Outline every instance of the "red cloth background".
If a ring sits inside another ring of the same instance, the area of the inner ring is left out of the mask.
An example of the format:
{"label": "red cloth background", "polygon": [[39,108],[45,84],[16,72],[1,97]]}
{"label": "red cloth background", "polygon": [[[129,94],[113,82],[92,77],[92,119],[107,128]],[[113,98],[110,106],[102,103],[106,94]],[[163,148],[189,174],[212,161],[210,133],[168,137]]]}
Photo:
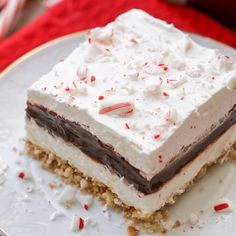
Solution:
{"label": "red cloth background", "polygon": [[236,35],[217,22],[201,13],[195,10],[185,6],[170,5],[162,0],[79,0],[64,0],[49,10],[44,14],[9,38],[6,39],[0,42],[0,71],[2,70],[16,59],[37,46],[57,37],[97,26],[101,26],[111,21],[120,14],[132,8],[139,8],[144,10],[156,17],[163,19],[170,23],[174,23],[177,27],[183,30],[195,33],[212,38],[227,44],[233,47],[236,47]]}

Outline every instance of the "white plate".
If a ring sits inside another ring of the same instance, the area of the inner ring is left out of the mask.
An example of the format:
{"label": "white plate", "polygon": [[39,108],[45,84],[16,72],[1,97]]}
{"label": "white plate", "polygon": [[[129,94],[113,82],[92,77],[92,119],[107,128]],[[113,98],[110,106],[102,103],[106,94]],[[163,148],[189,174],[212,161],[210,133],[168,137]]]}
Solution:
{"label": "white plate", "polygon": [[[111,236],[126,235],[126,226],[123,222],[121,214],[111,212],[111,218],[108,220],[102,212],[102,207],[96,202],[87,213],[78,203],[70,210],[64,209],[58,202],[58,193],[63,189],[53,190],[48,187],[48,183],[54,181],[61,182],[49,173],[40,169],[38,163],[28,158],[24,153],[24,145],[21,139],[25,136],[24,127],[24,111],[26,99],[26,89],[43,74],[49,71],[51,67],[61,59],[68,55],[78,44],[84,40],[84,34],[74,34],[69,36],[59,39],[30,52],[15,63],[2,73],[0,83],[0,168],[2,168],[5,164],[10,167],[6,171],[6,181],[0,187],[0,227],[2,227],[12,236],[67,236],[74,235]],[[212,207],[215,201],[221,197],[228,197],[236,204],[236,184],[235,186],[236,173],[235,162],[211,169],[205,178],[198,182],[190,192],[181,196],[177,202],[171,210],[172,219],[178,219],[183,223],[181,227],[168,234],[178,236],[182,235],[195,236],[225,235],[229,236],[234,234],[236,227],[235,221],[236,217],[236,212],[226,213],[214,213]],[[88,225],[83,233],[72,233],[70,229],[71,218],[75,213],[85,218],[90,217],[93,222],[98,222],[96,227]],[[236,60],[236,52],[232,49],[215,41],[198,36],[192,35],[193,38],[199,43],[206,46],[219,49],[225,54]],[[189,217],[191,213],[200,214],[202,222],[192,229],[188,222]],[[23,182],[17,177],[18,170],[27,170],[32,173],[32,180]],[[49,220],[50,215],[56,211],[62,212],[63,216],[59,217],[54,221]],[[26,190],[27,186],[33,187],[33,191],[28,194]],[[205,213],[199,213],[202,209]],[[17,151],[12,150],[15,146]]]}

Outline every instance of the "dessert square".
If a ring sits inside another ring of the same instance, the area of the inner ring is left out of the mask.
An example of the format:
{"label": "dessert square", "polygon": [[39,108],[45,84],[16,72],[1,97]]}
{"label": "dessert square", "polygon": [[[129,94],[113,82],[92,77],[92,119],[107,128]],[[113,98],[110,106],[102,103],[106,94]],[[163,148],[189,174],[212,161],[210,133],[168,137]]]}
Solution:
{"label": "dessert square", "polygon": [[197,44],[187,35],[166,22],[156,19],[141,10],[134,9],[121,15],[113,22],[103,27],[90,30],[87,34],[87,40],[79,45],[67,58],[54,66],[52,70],[41,78],[28,89],[26,115],[27,149],[31,155],[56,174],[62,176],[67,182],[75,184],[97,196],[105,203],[122,209],[127,217],[133,219],[135,223],[141,223],[148,231],[164,231],[163,221],[168,217],[164,207],[175,202],[176,197],[184,192],[192,184],[195,179],[203,174],[208,166],[227,159],[229,152],[233,150],[236,139],[236,68],[231,59],[216,50],[203,47]]}

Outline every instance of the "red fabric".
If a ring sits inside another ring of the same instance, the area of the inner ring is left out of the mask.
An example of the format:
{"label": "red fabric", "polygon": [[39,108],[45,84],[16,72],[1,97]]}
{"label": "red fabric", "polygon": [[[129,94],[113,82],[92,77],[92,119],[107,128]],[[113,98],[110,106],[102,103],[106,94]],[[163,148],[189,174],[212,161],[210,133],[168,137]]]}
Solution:
{"label": "red fabric", "polygon": [[144,10],[154,16],[175,24],[179,28],[183,30],[203,35],[225,43],[234,47],[236,47],[236,35],[212,19],[197,11],[189,7],[173,5],[167,3],[162,0],[86,0],[64,0],[49,10],[43,15],[38,18],[33,22],[9,38],[6,39],[0,43],[0,71],[2,70],[16,59],[37,46],[57,37],[97,26],[101,26],[111,21],[120,14],[132,8],[139,8]]}

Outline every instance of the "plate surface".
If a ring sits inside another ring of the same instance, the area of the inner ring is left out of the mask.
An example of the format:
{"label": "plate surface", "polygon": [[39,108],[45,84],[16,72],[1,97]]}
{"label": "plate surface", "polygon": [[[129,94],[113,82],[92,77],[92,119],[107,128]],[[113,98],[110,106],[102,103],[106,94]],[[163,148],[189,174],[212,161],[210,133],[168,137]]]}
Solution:
{"label": "plate surface", "polygon": [[[5,174],[4,176],[0,174],[0,227],[2,227],[12,236],[50,236],[54,235],[63,236],[79,235],[106,236],[116,236],[126,235],[126,225],[123,220],[121,214],[115,213],[109,210],[110,217],[103,213],[103,208],[95,200],[90,210],[86,212],[79,203],[68,210],[58,203],[58,196],[64,187],[59,187],[52,190],[48,184],[53,182],[62,183],[49,173],[41,169],[36,161],[30,160],[24,152],[24,144],[23,139],[25,135],[24,128],[24,112],[26,100],[26,89],[42,75],[49,71],[53,65],[65,57],[86,38],[83,34],[74,34],[59,39],[45,45],[29,53],[16,62],[2,73],[0,83],[0,170],[3,169]],[[236,175],[236,163],[228,163],[211,169],[207,175],[195,185],[193,189],[179,198],[176,204],[170,209],[172,221],[179,219],[183,224],[179,227],[166,235],[184,236],[212,236],[235,235],[236,227],[235,221],[236,217],[236,212],[224,213],[217,214],[213,212],[212,207],[215,201],[222,197],[227,197],[233,201],[236,206],[236,187],[235,183]],[[215,41],[195,35],[190,35],[194,40],[203,45],[213,48],[217,48],[225,54],[236,60],[236,52],[232,49]],[[70,227],[72,216],[76,214],[84,218],[89,218],[92,223],[88,223],[83,232],[72,233]],[[22,170],[27,170],[32,176],[31,180],[22,181],[17,177],[17,173]],[[191,212],[200,216],[200,222],[192,228],[188,222]],[[62,214],[54,220],[50,220],[50,216],[57,211]],[[139,235],[147,235],[143,233]]]}

